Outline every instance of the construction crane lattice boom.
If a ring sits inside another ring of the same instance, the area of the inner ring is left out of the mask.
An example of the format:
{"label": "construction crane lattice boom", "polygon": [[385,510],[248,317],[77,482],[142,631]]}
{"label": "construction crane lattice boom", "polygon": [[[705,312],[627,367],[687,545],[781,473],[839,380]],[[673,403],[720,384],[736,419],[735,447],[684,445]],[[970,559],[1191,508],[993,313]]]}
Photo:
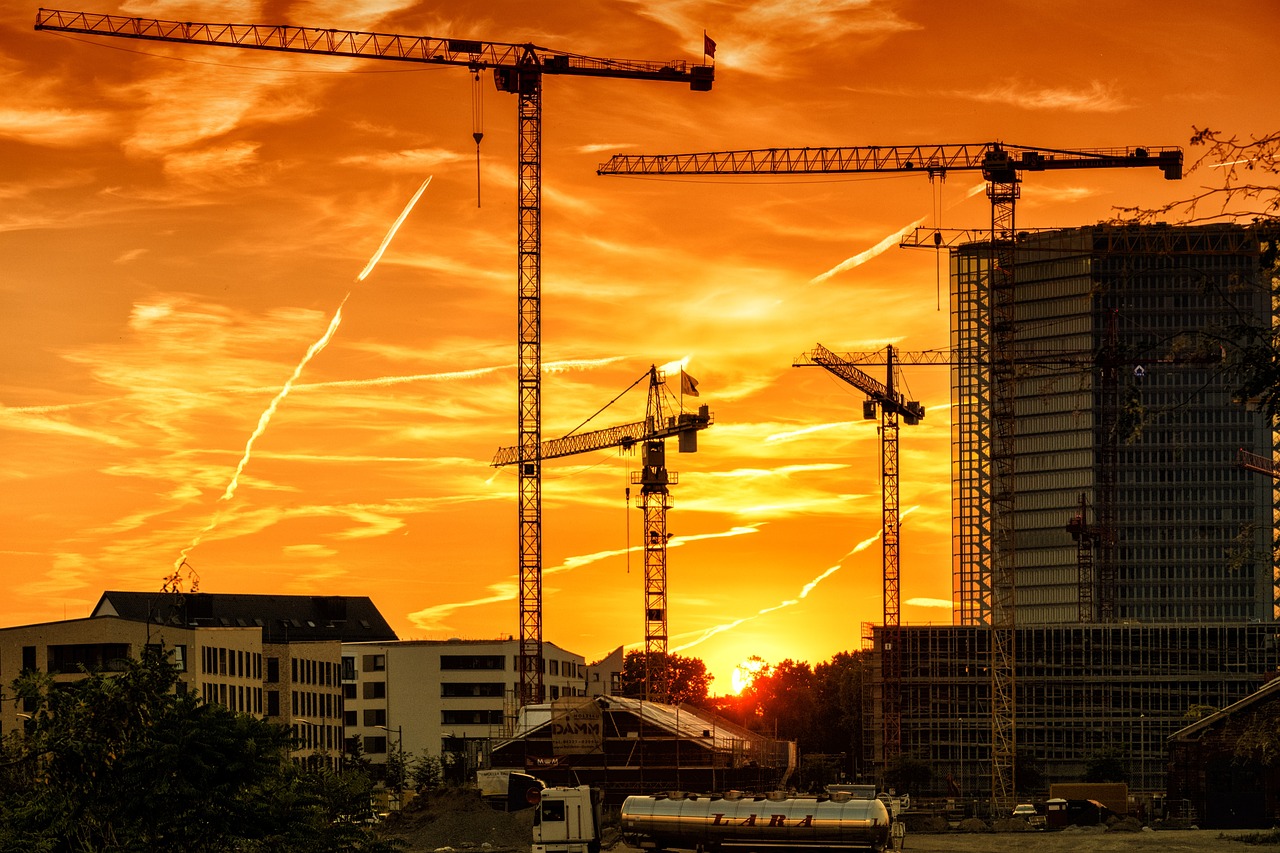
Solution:
{"label": "construction crane lattice boom", "polygon": [[710,91],[715,67],[679,61],[665,62],[605,59],[549,50],[535,45],[274,25],[184,22],[73,11],[39,9],[34,29],[134,39],[466,67],[474,72],[492,68],[497,89],[517,95],[517,221],[518,306],[517,425],[520,462],[518,495],[520,620],[519,705],[543,701],[542,618],[541,475],[538,452],[541,439],[541,213],[542,87],[544,75],[569,75],[688,83],[693,91]]}

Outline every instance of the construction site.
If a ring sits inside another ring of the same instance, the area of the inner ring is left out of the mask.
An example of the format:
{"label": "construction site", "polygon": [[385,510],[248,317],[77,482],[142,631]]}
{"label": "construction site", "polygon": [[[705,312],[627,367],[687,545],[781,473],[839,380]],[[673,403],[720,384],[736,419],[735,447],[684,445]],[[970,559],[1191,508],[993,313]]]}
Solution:
{"label": "construction site", "polygon": [[[879,421],[883,616],[847,640],[868,652],[874,674],[864,693],[866,782],[881,782],[890,768],[909,758],[932,769],[929,797],[982,801],[996,815],[1054,782],[1079,781],[1091,759],[1112,754],[1124,764],[1132,793],[1154,803],[1164,797],[1168,739],[1196,706],[1224,707],[1250,694],[1280,670],[1280,569],[1274,540],[1280,503],[1280,440],[1268,417],[1235,396],[1235,379],[1224,369],[1225,349],[1238,325],[1270,329],[1277,323],[1276,225],[1094,225],[1020,230],[1014,215],[1023,180],[1060,170],[1143,170],[1156,180],[1182,177],[1182,150],[1173,146],[1066,149],[984,144],[760,149],[690,154],[618,155],[599,167],[599,176],[740,176],[975,173],[985,180],[991,225],[975,230],[925,229],[904,240],[904,247],[944,252],[947,259],[950,345],[946,350],[846,352],[820,344],[777,368],[819,367],[867,396],[860,417]],[[555,779],[591,781],[618,796],[659,786],[712,789],[784,785],[796,759],[784,742],[667,704],[671,686],[646,665],[644,700],[602,699],[558,705],[544,691],[543,475],[549,460],[605,449],[640,449],[634,503],[643,516],[643,653],[657,662],[670,650],[667,514],[678,475],[667,468],[667,438],[682,452],[698,451],[698,433],[716,422],[684,371],[649,368],[645,418],[620,426],[545,439],[542,418],[542,89],[544,77],[562,75],[678,83],[696,93],[712,89],[714,65],[604,60],[523,45],[250,25],[204,25],[41,10],[37,28],[79,34],[456,66],[493,72],[499,90],[517,99],[517,442],[498,451],[491,465],[514,469],[517,481],[518,681],[487,760],[498,766],[543,769]],[[903,372],[941,368],[950,373],[952,625],[910,625],[902,619],[902,597],[912,573],[901,557],[900,428],[925,420],[925,406],[901,393]],[[556,724],[589,705],[588,742],[568,746]],[[835,325],[815,332],[826,341],[843,334]]]}

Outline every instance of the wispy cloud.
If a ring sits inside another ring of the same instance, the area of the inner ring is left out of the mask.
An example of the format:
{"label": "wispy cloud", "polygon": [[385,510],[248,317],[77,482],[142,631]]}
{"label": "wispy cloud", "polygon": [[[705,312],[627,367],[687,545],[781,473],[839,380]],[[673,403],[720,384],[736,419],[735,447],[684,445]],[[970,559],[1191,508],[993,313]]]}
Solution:
{"label": "wispy cloud", "polygon": [[905,605],[918,607],[946,609],[950,610],[953,606],[953,602],[948,599],[922,598],[912,598],[902,603]]}
{"label": "wispy cloud", "polygon": [[747,623],[789,607],[797,605],[823,582],[842,568],[845,560],[869,547],[880,539],[882,530],[872,536],[859,542],[834,565],[826,569],[802,586],[796,597],[760,609],[755,613],[713,626],[698,633],[695,639],[670,649],[671,653],[678,653],[697,646],[715,636],[735,629]]}
{"label": "wispy cloud", "polygon": [[877,88],[854,86],[849,87],[851,91],[895,97],[923,97],[967,101],[1011,107],[1031,111],[1058,111],[1107,114],[1130,110],[1134,106],[1118,90],[1115,84],[1094,80],[1083,86],[1044,86],[1017,80],[1002,80],[986,87],[921,90],[902,87],[881,87]]}
{"label": "wispy cloud", "polygon": [[[446,620],[458,610],[491,604],[515,601],[519,585],[514,581],[488,585],[489,594],[473,599],[432,606],[409,614],[408,618],[421,630],[442,630],[449,627]],[[637,545],[630,548],[606,550],[567,558],[558,565],[546,567],[542,571],[543,576],[558,574],[575,570],[609,559],[624,556],[630,552],[643,553],[643,545]],[[735,537],[759,532],[759,524],[732,527],[726,531],[673,537],[668,543],[668,550],[695,542]]]}

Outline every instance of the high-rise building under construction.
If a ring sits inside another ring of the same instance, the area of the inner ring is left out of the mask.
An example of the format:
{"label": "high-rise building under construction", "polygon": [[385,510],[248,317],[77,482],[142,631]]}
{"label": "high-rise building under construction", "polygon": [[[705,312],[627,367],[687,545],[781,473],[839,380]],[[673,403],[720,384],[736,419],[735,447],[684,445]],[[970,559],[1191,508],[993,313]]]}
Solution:
{"label": "high-rise building under construction", "polygon": [[[1164,738],[1185,724],[1191,706],[1222,707],[1250,693],[1280,668],[1275,536],[1280,476],[1270,462],[1280,450],[1270,419],[1236,394],[1238,383],[1224,361],[1243,328],[1274,329],[1280,282],[1274,247],[1280,226],[1098,226],[1018,234],[1010,253],[976,241],[951,251],[954,626],[876,628],[872,672],[881,676],[884,639],[894,638],[900,741],[887,750],[880,702],[871,702],[864,757],[881,768],[889,755],[927,762],[933,772],[933,792],[991,798],[999,725],[1009,728],[1019,794],[1043,797],[1048,782],[1081,781],[1089,761],[1110,755],[1123,763],[1133,791],[1155,794],[1163,789]],[[1241,466],[1241,450],[1262,458],[1254,470]],[[992,275],[993,266],[1011,259],[1013,275]],[[911,568],[903,566],[903,588],[910,588]],[[872,693],[888,696],[878,678]]]}
{"label": "high-rise building under construction", "polygon": [[[954,407],[957,451],[985,442],[992,464],[985,464],[983,452],[956,453],[956,600],[960,621],[985,622],[992,550],[1001,546],[1014,569],[1016,622],[1027,625],[1102,621],[1181,622],[1272,620],[1276,585],[1272,538],[1275,479],[1240,466],[1240,450],[1271,458],[1275,447],[1269,419],[1236,397],[1237,381],[1225,370],[1224,353],[1243,326],[1268,329],[1272,320],[1271,280],[1260,267],[1259,229],[1228,225],[1193,227],[1090,227],[1018,235],[1013,289],[1008,296],[983,293],[992,254],[986,244],[964,245],[953,256],[953,335],[958,355],[953,400],[967,400],[972,374],[1010,370],[1011,382],[990,381],[988,399]],[[966,307],[983,299],[1010,299],[1004,322],[1011,324],[999,352],[992,341],[1004,331]],[[1006,537],[994,545],[983,519],[998,529],[1003,505],[1014,512]],[[991,398],[1011,389],[1012,403]]]}

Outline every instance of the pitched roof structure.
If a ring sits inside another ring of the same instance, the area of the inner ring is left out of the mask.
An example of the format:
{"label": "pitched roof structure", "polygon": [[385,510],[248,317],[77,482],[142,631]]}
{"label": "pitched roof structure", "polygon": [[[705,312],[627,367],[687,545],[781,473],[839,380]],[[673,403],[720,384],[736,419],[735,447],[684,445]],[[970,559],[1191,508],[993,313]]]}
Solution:
{"label": "pitched roof structure", "polygon": [[1255,709],[1256,706],[1275,700],[1280,696],[1280,678],[1273,678],[1253,693],[1227,706],[1192,723],[1169,736],[1169,741],[1191,741],[1199,739],[1212,730],[1224,724],[1237,714]]}
{"label": "pitched roof structure", "polygon": [[105,591],[90,616],[117,616],[128,620],[205,627],[260,627],[264,642],[276,643],[336,640],[343,642],[376,641],[394,641],[399,638],[368,596],[223,594],[198,592],[178,594],[154,592]]}

